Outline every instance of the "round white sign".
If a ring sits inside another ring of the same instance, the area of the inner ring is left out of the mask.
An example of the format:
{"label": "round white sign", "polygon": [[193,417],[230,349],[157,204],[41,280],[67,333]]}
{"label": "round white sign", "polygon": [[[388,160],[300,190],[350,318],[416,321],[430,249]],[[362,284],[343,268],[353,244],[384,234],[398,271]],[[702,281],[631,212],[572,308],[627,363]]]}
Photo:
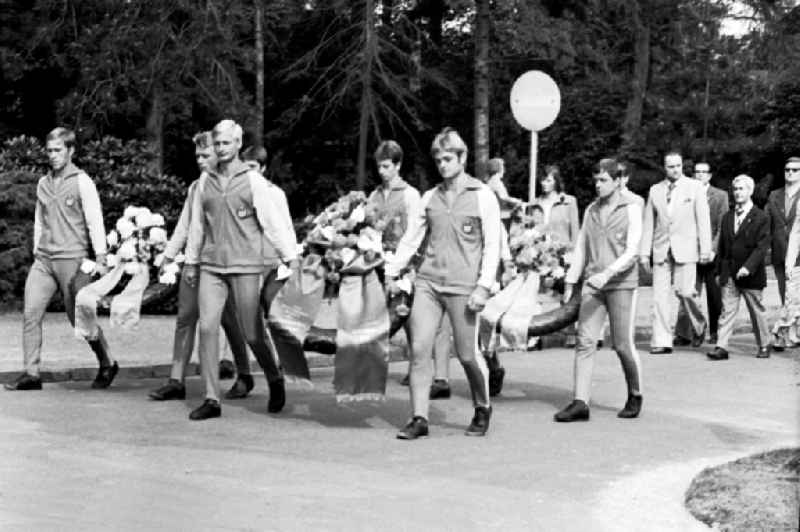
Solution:
{"label": "round white sign", "polygon": [[540,71],[528,71],[519,77],[512,87],[510,95],[510,103],[513,116],[522,127],[533,132],[538,132],[550,126],[554,121],[560,111],[561,97],[557,84],[550,76]]}

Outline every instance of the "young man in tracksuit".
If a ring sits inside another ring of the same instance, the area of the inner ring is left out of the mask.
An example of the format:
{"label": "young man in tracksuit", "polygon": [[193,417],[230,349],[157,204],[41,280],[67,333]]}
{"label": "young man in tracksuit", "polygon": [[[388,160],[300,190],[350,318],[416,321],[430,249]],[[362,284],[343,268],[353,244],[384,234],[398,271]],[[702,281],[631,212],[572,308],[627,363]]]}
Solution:
{"label": "young man in tracksuit", "polygon": [[633,337],[636,307],[636,289],[638,282],[637,252],[642,233],[642,204],[622,190],[622,173],[615,159],[603,159],[592,168],[597,198],[586,210],[573,255],[573,261],[566,276],[564,302],[572,297],[573,288],[580,278],[584,279],[579,313],[574,371],[574,401],[553,416],[556,422],[587,421],[590,415],[589,406],[594,357],[607,313],[610,321],[612,344],[621,362],[627,385],[628,396],[624,407],[617,415],[622,418],[633,418],[638,416],[642,405],[640,364]]}
{"label": "young man in tracksuit", "polygon": [[[59,127],[49,133],[45,142],[51,171],[38,181],[34,223],[33,264],[27,276],[24,295],[23,344],[25,372],[13,382],[5,385],[7,390],[39,390],[43,387],[39,374],[42,340],[42,321],[48,305],[56,290],[61,291],[68,319],[73,326],[75,317],[75,294],[90,281],[86,276],[75,277],[83,262],[93,250],[96,265],[95,272],[105,273],[106,243],[101,204],[95,185],[89,176],[72,163],[75,146],[75,136],[72,131]],[[98,358],[100,368],[91,388],[108,388],[118,371],[118,364],[111,359],[102,330],[98,328],[96,335],[87,341]]]}
{"label": "young man in tracksuit", "polygon": [[190,419],[197,420],[220,416],[218,363],[219,353],[218,335],[221,317],[227,298],[232,297],[238,320],[246,340],[267,377],[270,393],[268,412],[279,412],[285,404],[284,380],[275,355],[269,348],[266,340],[261,298],[265,275],[265,258],[273,254],[264,247],[271,245],[282,263],[294,262],[297,255],[297,245],[284,197],[271,193],[271,186],[259,172],[239,159],[243,129],[232,120],[222,120],[213,130],[214,149],[218,160],[217,168],[201,176],[195,191],[183,274],[191,285],[199,281],[199,313],[201,370],[206,390],[206,401],[190,414]]}
{"label": "young man in tracksuit", "polygon": [[488,384],[488,368],[476,345],[476,317],[485,305],[496,278],[500,255],[500,212],[496,196],[487,186],[465,172],[467,147],[457,132],[447,127],[434,139],[431,150],[443,182],[423,195],[419,215],[411,220],[392,260],[387,262],[386,274],[390,292],[396,291],[394,280],[407,266],[425,239],[424,247],[414,286],[414,298],[409,319],[412,336],[410,390],[413,418],[396,436],[401,439],[414,439],[428,434],[428,415],[432,349],[442,315],[446,312],[452,325],[456,353],[464,368],[471,390],[475,412],[466,434],[472,436],[484,436],[488,430],[491,414]]}
{"label": "young man in tracksuit", "polygon": [[[174,336],[172,368],[168,382],[149,393],[149,397],[154,400],[184,399],[186,394],[184,382],[185,370],[193,351],[199,314],[197,286],[190,286],[183,277],[179,282],[178,301],[178,311]],[[252,389],[253,383],[245,340],[238,323],[230,296],[226,302],[221,318],[221,324],[228,340],[237,370],[237,381],[224,397],[228,399],[238,399],[246,396],[249,391],[244,383],[249,382]],[[165,261],[164,266],[175,260],[176,255],[185,248],[188,233],[194,194],[199,180],[195,180],[189,187],[186,199],[177,224],[164,252]],[[216,163],[211,132],[206,131],[198,134],[193,138],[197,163],[202,174],[213,169]]]}

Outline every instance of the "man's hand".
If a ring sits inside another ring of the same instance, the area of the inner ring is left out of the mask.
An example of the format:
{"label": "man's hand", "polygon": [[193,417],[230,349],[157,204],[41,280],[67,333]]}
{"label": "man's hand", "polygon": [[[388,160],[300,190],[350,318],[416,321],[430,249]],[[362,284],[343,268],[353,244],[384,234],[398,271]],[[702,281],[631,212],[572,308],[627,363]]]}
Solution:
{"label": "man's hand", "polygon": [[750,273],[747,268],[743,267],[742,267],[737,271],[736,275],[736,279],[741,279],[742,277],[746,277],[750,275]]}
{"label": "man's hand", "polygon": [[477,313],[483,310],[488,300],[490,295],[489,290],[481,286],[477,286],[473,291],[469,298],[467,305],[470,310]]}
{"label": "man's hand", "polygon": [[599,290],[603,288],[608,281],[606,274],[600,272],[593,275],[586,280],[587,284],[592,288]]}
{"label": "man's hand", "polygon": [[710,263],[713,259],[713,253],[701,253],[699,257],[699,263],[702,264],[706,264]]}
{"label": "man's hand", "polygon": [[574,284],[570,283],[565,283],[564,292],[563,296],[562,297],[562,302],[565,303],[569,302],[569,301],[572,297],[574,289]]}
{"label": "man's hand", "polygon": [[106,262],[106,254],[100,254],[96,256],[95,270],[95,274],[102,277],[104,275],[108,272],[108,268]]}
{"label": "man's hand", "polygon": [[189,286],[193,288],[197,286],[199,275],[199,269],[197,265],[188,265],[184,264],[182,275],[184,281]]}
{"label": "man's hand", "polygon": [[163,275],[167,272],[165,272],[166,267],[173,262],[174,262],[174,258],[167,257],[165,256],[160,267],[159,266],[158,277],[164,276]]}

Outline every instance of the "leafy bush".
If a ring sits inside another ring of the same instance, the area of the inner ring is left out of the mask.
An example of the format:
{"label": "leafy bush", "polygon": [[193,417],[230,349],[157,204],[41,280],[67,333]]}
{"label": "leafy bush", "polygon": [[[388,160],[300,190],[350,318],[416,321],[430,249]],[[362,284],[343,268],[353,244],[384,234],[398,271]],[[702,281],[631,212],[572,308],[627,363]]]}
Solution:
{"label": "leafy bush", "polygon": [[[150,166],[154,156],[144,141],[124,141],[111,137],[86,142],[74,157],[75,163],[92,177],[98,189],[103,208],[106,230],[110,229],[128,205],[147,206],[163,215],[169,229],[175,225],[185,198],[186,188],[177,177],[155,173]],[[47,159],[41,143],[33,137],[20,136],[6,141],[0,149],[0,212],[4,213],[0,223],[0,268],[4,272],[0,284],[0,305],[11,306],[21,304],[27,271],[32,261],[32,232],[38,179],[48,170]],[[166,300],[162,306],[149,307],[153,311],[174,309],[174,303]]]}

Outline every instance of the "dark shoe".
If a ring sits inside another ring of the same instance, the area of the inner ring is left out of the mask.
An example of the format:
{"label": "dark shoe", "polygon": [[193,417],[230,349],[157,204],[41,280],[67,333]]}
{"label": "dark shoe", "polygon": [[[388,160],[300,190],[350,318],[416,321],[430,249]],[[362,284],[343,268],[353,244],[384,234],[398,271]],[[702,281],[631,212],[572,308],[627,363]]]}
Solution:
{"label": "dark shoe", "polygon": [[244,399],[254,387],[254,383],[252,375],[248,375],[240,374],[231,388],[226,392],[225,397],[227,399]]}
{"label": "dark shoe", "polygon": [[714,351],[706,353],[707,358],[715,361],[722,360],[726,360],[730,357],[728,351],[724,349],[719,347],[715,347]]}
{"label": "dark shoe", "polygon": [[484,436],[488,430],[492,411],[492,407],[477,406],[474,415],[469,426],[465,431],[465,435],[470,436]]}
{"label": "dark shoe", "polygon": [[505,369],[501,367],[490,370],[488,379],[489,385],[489,393],[491,397],[496,396],[500,394],[502,390],[505,373]]}
{"label": "dark shoe", "polygon": [[189,420],[203,420],[211,418],[216,418],[221,416],[221,407],[218,401],[210,399],[206,399],[202,405],[191,412],[189,416]]}
{"label": "dark shoe", "polygon": [[97,375],[91,385],[91,389],[105,389],[109,387],[113,381],[119,370],[118,362],[114,362],[111,366],[100,367],[98,371]]}
{"label": "dark shoe", "polygon": [[268,403],[268,413],[277,413],[281,411],[285,405],[286,400],[285,387],[285,379],[282,377],[274,381],[268,382],[268,384],[270,395]]}
{"label": "dark shoe", "polygon": [[409,386],[410,384],[410,375],[407,373],[400,381],[400,385],[403,386]]}
{"label": "dark shoe", "polygon": [[396,437],[397,439],[410,440],[416,439],[420,437],[427,437],[429,433],[428,426],[428,422],[423,416],[414,416],[412,420],[401,430],[397,433]]}
{"label": "dark shoe", "polygon": [[625,404],[624,408],[618,412],[617,417],[622,418],[637,418],[641,410],[643,399],[641,395],[629,395]]}
{"label": "dark shoe", "polygon": [[776,352],[782,352],[786,349],[785,348],[784,346],[776,346],[778,345],[772,347],[772,349]]}
{"label": "dark shoe", "polygon": [[692,340],[685,338],[681,336],[675,336],[673,339],[673,345],[676,346],[688,346],[692,344]]}
{"label": "dark shoe", "polygon": [[758,352],[755,354],[756,358],[769,358],[771,353],[771,348],[772,347],[768,346],[767,347],[759,348]]}
{"label": "dark shoe", "polygon": [[650,349],[650,354],[658,355],[665,354],[671,354],[674,350],[670,347],[655,347]]}
{"label": "dark shoe", "polygon": [[42,389],[42,382],[40,377],[33,376],[27,373],[23,373],[18,378],[11,382],[4,384],[5,389],[11,391],[17,391],[40,390]]}
{"label": "dark shoe", "polygon": [[603,348],[604,344],[604,341],[601,339],[597,341],[596,345],[597,349],[599,349]]}
{"label": "dark shoe", "polygon": [[698,335],[694,334],[691,342],[691,346],[695,348],[702,346],[705,337],[706,331],[705,327],[702,332]]}
{"label": "dark shoe", "polygon": [[151,399],[158,401],[173,400],[185,400],[186,392],[184,384],[177,380],[173,379],[169,379],[169,381],[164,385],[150,392],[148,395]]}
{"label": "dark shoe", "polygon": [[448,381],[441,379],[435,379],[431,386],[429,395],[429,399],[433,400],[440,399],[447,399],[451,397],[451,392],[450,387]]}
{"label": "dark shoe", "polygon": [[589,421],[590,416],[590,410],[588,406],[584,401],[575,399],[569,405],[554,415],[554,420],[558,422]]}
{"label": "dark shoe", "polygon": [[225,380],[234,378],[236,374],[235,367],[232,361],[228,360],[221,360],[219,363],[219,377],[221,380]]}

